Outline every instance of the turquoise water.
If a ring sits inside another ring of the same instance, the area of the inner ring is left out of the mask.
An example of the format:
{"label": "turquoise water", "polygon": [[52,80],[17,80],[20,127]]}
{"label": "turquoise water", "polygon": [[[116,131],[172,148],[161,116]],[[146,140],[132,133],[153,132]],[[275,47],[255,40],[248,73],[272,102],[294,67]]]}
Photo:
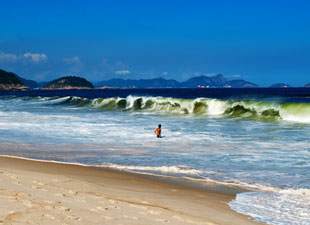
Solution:
{"label": "turquoise water", "polygon": [[[138,172],[208,180],[245,187],[255,191],[238,194],[237,198],[229,204],[234,210],[249,215],[254,219],[272,224],[310,224],[310,150],[309,146],[310,122],[310,108],[309,103],[284,102],[249,100],[224,100],[204,98],[186,99],[159,97],[137,97],[129,96],[125,98],[99,98],[93,99],[74,97],[0,97],[0,154],[38,159],[112,167]],[[162,134],[164,138],[158,139],[153,132],[159,123],[162,124]]]}

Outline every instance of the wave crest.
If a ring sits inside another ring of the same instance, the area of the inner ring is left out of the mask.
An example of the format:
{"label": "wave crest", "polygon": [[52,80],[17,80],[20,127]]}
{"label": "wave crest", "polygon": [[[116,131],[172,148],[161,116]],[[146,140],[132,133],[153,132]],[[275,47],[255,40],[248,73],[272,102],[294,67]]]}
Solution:
{"label": "wave crest", "polygon": [[267,121],[275,121],[282,120],[303,123],[310,123],[310,103],[274,102],[251,100],[225,100],[204,98],[188,99],[169,98],[161,97],[144,97],[128,96],[125,98],[114,97],[108,98],[100,98],[92,99],[77,97],[69,97],[55,98],[50,98],[48,101],[49,104],[53,104],[68,105],[76,107],[90,107],[105,111],[112,111],[116,110],[134,112],[157,113],[175,115],[188,115],[211,116],[215,116],[232,118],[236,117],[253,119]]}

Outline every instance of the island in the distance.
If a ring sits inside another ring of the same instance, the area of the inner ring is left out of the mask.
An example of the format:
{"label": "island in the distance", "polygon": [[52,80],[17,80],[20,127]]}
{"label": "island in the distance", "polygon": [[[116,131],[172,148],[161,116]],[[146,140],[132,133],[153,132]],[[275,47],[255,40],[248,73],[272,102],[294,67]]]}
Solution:
{"label": "island in the distance", "polygon": [[42,89],[90,89],[94,88],[93,84],[85,79],[80,77],[74,76],[66,76],[52,81],[43,87]]}
{"label": "island in the distance", "polygon": [[277,83],[272,85],[271,84],[270,88],[290,88],[291,86],[287,84],[281,83]]}

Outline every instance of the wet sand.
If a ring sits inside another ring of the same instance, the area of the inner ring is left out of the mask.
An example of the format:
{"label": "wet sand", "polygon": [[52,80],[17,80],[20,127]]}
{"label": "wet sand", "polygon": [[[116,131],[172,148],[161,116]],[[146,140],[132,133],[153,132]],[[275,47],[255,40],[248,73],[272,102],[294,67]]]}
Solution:
{"label": "wet sand", "polygon": [[0,157],[0,224],[107,224],[130,225],[139,224],[143,225],[156,224],[173,224],[177,225],[188,224],[203,224],[208,225],[215,224],[232,225],[261,224],[251,220],[246,216],[236,213],[226,203],[231,201],[240,190],[225,186],[211,185],[192,185],[192,182],[184,182],[180,179],[170,179],[100,168],[66,164],[35,161],[9,157]]}

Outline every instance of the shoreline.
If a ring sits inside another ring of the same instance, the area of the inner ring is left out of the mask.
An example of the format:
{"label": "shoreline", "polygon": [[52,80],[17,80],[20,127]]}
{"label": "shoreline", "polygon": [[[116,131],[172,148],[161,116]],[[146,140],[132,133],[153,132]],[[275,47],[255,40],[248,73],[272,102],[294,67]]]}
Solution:
{"label": "shoreline", "polygon": [[25,224],[26,222],[42,224],[151,224],[240,224],[262,224],[232,210],[227,203],[235,198],[236,193],[244,191],[244,189],[209,183],[201,186],[178,178],[162,177],[107,168],[101,168],[89,166],[34,160],[8,156],[0,156],[0,206],[0,224]]}
{"label": "shoreline", "polygon": [[257,187],[244,184],[227,183],[208,179],[187,177],[177,176],[168,175],[145,172],[132,171],[128,169],[124,168],[120,168],[116,166],[102,165],[90,165],[79,163],[64,162],[52,160],[46,160],[29,158],[21,156],[3,155],[0,154],[0,158],[9,158],[16,159],[27,160],[35,162],[50,163],[73,166],[79,166],[89,168],[99,169],[116,172],[117,173],[123,173],[141,176],[150,179],[154,179],[168,183],[201,190],[212,190],[216,192],[223,193],[229,193],[235,195],[239,193],[245,192],[260,191]]}

